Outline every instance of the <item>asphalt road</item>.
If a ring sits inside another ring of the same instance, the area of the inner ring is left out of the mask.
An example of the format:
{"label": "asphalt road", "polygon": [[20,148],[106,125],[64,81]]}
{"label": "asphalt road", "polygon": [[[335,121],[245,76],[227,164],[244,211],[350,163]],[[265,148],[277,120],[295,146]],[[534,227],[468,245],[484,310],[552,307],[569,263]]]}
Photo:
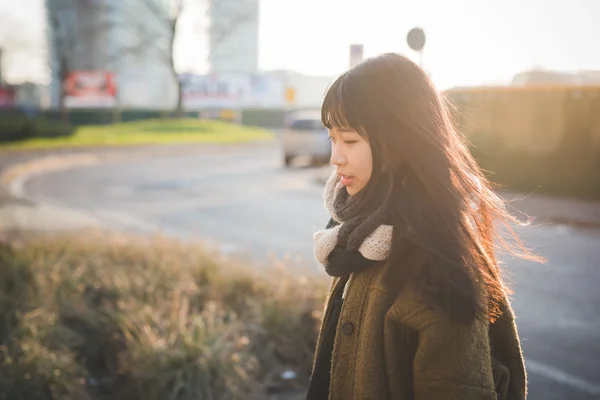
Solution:
{"label": "asphalt road", "polygon": [[[327,216],[323,208],[321,187],[314,179],[314,170],[308,168],[284,169],[277,146],[223,149],[217,152],[208,151],[143,161],[137,160],[57,172],[32,178],[24,186],[25,193],[34,200],[53,205],[83,210],[120,229],[147,232],[155,230],[189,239],[198,238],[216,240],[224,251],[261,259],[273,256],[286,259],[299,273],[321,273],[312,256],[312,233],[326,224]],[[600,399],[600,242],[600,231],[578,229],[560,226],[522,228],[519,232],[534,249],[548,258],[549,264],[543,265],[503,259],[515,293],[513,301],[527,362],[530,384],[530,400],[585,400]]]}

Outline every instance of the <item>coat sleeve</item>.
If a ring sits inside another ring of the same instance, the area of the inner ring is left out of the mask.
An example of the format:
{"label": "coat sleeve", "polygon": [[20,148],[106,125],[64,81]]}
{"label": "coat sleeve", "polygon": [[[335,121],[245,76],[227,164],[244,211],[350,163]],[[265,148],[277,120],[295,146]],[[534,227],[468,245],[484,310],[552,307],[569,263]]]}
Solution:
{"label": "coat sleeve", "polygon": [[415,400],[497,400],[494,382],[488,334],[488,326],[487,321],[477,320],[467,325],[459,325],[450,321],[441,316],[431,318],[420,326],[418,344],[413,367],[413,384]]}
{"label": "coat sleeve", "polygon": [[413,298],[401,300],[400,311],[402,323],[408,325],[417,332],[418,337],[416,351],[414,355],[412,371],[414,400],[497,400],[493,374],[488,330],[489,322],[484,319],[478,319],[468,324],[460,324],[439,313],[433,311]]}

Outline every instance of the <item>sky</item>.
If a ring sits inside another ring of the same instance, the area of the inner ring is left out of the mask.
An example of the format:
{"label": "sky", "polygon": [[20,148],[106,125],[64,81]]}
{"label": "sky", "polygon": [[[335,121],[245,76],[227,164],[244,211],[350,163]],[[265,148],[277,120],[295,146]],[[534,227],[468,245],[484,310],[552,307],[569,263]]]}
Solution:
{"label": "sky", "polygon": [[[574,71],[582,69],[600,70],[600,49],[597,42],[600,37],[600,0],[419,0],[410,3],[393,0],[260,0],[260,19],[259,68],[264,69],[287,69],[311,75],[334,76],[348,68],[350,43],[364,44],[365,57],[389,51],[405,53],[417,61],[419,57],[406,45],[406,34],[412,27],[422,27],[428,38],[423,54],[423,65],[438,86],[444,88],[453,86],[509,83],[513,75],[525,69],[540,68]],[[206,44],[204,39],[201,0],[187,0],[191,7],[181,23],[177,45],[176,64],[181,72],[204,72],[206,68]],[[19,0],[17,7],[14,0],[0,0],[0,27],[3,19],[17,15],[26,20],[23,29],[41,25],[43,0]],[[38,80],[44,77],[43,60],[31,60],[19,68],[13,61],[5,74],[7,79],[20,80],[29,75]]]}

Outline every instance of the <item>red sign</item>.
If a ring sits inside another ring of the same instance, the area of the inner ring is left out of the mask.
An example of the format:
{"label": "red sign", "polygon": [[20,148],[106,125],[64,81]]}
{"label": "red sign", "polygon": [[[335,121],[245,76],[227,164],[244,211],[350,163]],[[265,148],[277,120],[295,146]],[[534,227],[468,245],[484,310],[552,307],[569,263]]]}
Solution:
{"label": "red sign", "polygon": [[4,87],[0,86],[0,108],[9,108],[14,106],[15,104],[15,90],[9,87]]}
{"label": "red sign", "polygon": [[71,72],[64,83],[65,99],[65,105],[68,107],[111,107],[115,105],[117,88],[113,74],[105,71],[76,71]]}

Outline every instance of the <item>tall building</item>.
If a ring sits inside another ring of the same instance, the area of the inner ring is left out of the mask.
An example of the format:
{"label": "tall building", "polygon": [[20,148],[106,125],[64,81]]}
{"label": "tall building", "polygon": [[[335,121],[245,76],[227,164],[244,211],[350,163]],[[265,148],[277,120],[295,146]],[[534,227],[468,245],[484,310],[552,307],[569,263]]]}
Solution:
{"label": "tall building", "polygon": [[259,0],[210,0],[209,5],[209,17],[210,21],[209,36],[209,66],[211,72],[236,72],[249,73],[258,71],[259,12]]}
{"label": "tall building", "polygon": [[[130,2],[107,0],[46,0],[46,6],[48,22],[49,51],[51,62],[51,95],[53,107],[58,107],[60,87],[62,83],[61,70],[61,58],[65,60],[69,72],[78,71],[107,71],[112,73],[116,81],[118,93],[118,104],[125,108],[173,108],[176,101],[176,81],[166,59],[169,34],[169,29],[166,24],[171,0],[150,0]],[[164,19],[165,24],[156,23]]]}

